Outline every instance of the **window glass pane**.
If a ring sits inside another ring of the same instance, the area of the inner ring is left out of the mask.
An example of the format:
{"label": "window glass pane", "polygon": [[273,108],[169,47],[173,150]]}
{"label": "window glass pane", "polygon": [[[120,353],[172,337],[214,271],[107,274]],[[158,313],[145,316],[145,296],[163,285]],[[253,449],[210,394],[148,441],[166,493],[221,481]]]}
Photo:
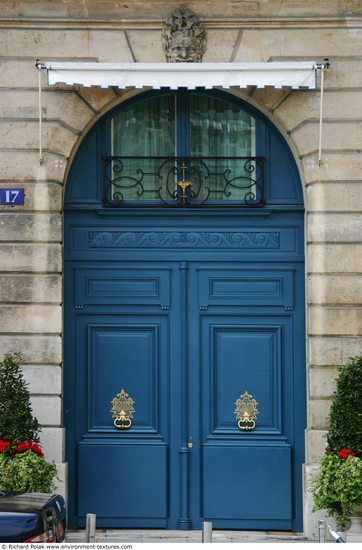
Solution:
{"label": "window glass pane", "polygon": [[[256,166],[249,158],[255,156],[255,121],[253,117],[232,103],[205,95],[192,94],[190,112],[190,153],[192,157],[212,157],[201,161],[193,161],[194,168],[192,176],[194,180],[193,189],[194,196],[202,200],[208,196],[209,200],[242,200],[253,195],[255,191],[253,182],[255,178]],[[245,157],[248,159],[238,159],[232,157]]]}
{"label": "window glass pane", "polygon": [[154,200],[158,198],[158,190],[163,181],[158,174],[161,160],[139,158],[127,159],[126,156],[139,157],[164,157],[176,155],[176,141],[175,96],[170,94],[154,98],[141,102],[122,110],[112,118],[112,142],[113,146],[112,155],[119,156],[120,160],[113,162],[112,170],[113,174],[112,198],[124,200]]}

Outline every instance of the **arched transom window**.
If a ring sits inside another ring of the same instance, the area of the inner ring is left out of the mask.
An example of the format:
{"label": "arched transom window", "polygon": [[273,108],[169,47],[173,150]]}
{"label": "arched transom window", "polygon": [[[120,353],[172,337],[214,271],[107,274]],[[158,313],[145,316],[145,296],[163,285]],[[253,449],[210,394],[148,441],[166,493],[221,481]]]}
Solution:
{"label": "arched transom window", "polygon": [[113,115],[110,125],[111,139],[111,155],[104,158],[105,165],[106,201],[109,206],[170,206],[176,207],[199,206],[260,206],[263,202],[263,158],[257,155],[257,126],[255,118],[234,102],[203,92],[180,90],[176,92],[162,93],[138,100],[126,106]]}

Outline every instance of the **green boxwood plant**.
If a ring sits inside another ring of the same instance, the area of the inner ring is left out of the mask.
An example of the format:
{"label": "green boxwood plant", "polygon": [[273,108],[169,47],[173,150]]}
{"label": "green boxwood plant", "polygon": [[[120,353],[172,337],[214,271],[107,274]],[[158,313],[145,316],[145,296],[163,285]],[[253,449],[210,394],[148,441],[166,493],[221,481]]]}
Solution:
{"label": "green boxwood plant", "polygon": [[0,491],[8,493],[39,492],[50,492],[55,489],[56,467],[54,463],[50,463],[45,460],[43,451],[39,445],[39,423],[32,413],[29,390],[22,374],[20,364],[22,359],[20,353],[6,354],[0,364]]}
{"label": "green boxwood plant", "polygon": [[314,499],[315,509],[327,509],[329,515],[334,516],[339,526],[345,528],[349,517],[353,514],[355,506],[362,503],[362,355],[350,359],[346,365],[340,367],[336,383],[336,389],[329,416],[330,426],[327,436],[327,444],[326,453],[321,460],[319,472],[312,481],[312,491]]}

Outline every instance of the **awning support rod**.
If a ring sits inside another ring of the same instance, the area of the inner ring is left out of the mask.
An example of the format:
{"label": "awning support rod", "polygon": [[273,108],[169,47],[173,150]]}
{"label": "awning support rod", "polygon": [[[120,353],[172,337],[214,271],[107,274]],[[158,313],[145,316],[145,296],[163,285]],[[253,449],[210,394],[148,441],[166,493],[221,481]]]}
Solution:
{"label": "awning support rod", "polygon": [[322,64],[317,65],[317,69],[320,69],[321,73],[320,80],[320,102],[319,125],[319,131],[318,152],[318,165],[320,166],[322,163],[322,139],[323,117],[323,109],[324,87],[324,70],[330,66],[329,60],[325,58],[325,63],[320,63]]}
{"label": "awning support rod", "polygon": [[42,93],[41,72],[42,66],[37,59],[36,66],[38,70],[38,101],[39,123],[38,134],[39,144],[39,165],[43,165],[43,159],[42,136]]}

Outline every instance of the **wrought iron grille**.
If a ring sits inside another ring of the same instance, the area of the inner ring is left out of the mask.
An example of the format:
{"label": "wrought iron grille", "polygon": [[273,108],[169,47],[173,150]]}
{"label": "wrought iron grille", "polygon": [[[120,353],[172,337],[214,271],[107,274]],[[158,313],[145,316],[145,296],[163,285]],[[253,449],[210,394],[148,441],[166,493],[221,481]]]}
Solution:
{"label": "wrought iron grille", "polygon": [[264,157],[198,157],[111,156],[103,158],[104,169],[103,188],[104,195],[103,199],[105,207],[137,207],[158,206],[177,207],[228,206],[259,207],[264,204]]}

